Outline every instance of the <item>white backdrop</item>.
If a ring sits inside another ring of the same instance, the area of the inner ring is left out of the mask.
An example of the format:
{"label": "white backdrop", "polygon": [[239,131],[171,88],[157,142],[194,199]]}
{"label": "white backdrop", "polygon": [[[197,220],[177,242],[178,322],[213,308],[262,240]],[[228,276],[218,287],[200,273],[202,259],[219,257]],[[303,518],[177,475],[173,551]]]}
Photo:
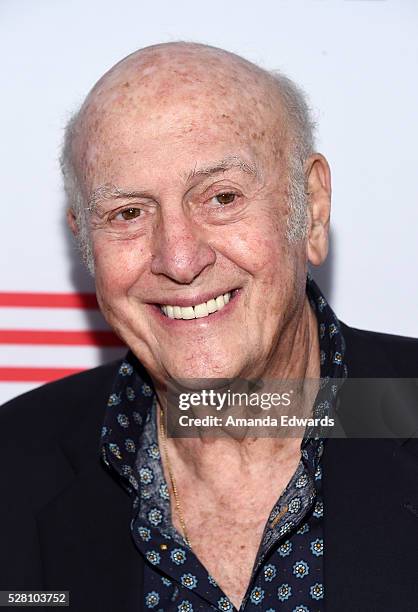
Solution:
{"label": "white backdrop", "polygon": [[2,75],[0,160],[2,211],[0,323],[0,399],[7,398],[71,370],[83,369],[122,353],[109,336],[89,334],[88,330],[107,329],[96,310],[79,308],[74,294],[93,291],[93,284],[76,259],[63,223],[63,199],[58,162],[64,123],[95,81],[114,63],[140,46],[179,39],[203,42],[231,50],[267,68],[281,68],[308,92],[319,126],[319,148],[329,159],[333,173],[333,224],[330,259],[316,276],[339,317],[353,326],[417,337],[418,292],[416,283],[418,243],[417,120],[418,1],[414,0],[256,0],[212,0],[208,3],[186,0],[144,2],[137,0],[0,0],[0,42]]}

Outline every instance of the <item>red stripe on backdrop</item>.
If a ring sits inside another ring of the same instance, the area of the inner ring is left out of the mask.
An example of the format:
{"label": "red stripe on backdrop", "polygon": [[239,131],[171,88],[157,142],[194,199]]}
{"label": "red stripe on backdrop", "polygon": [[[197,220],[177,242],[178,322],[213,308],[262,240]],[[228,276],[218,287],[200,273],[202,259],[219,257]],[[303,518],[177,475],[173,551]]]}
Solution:
{"label": "red stripe on backdrop", "polygon": [[87,309],[98,309],[98,304],[94,293],[45,293],[39,292],[35,293],[21,292],[0,292],[0,307],[23,307],[27,308],[31,307],[48,308],[64,308]]}
{"label": "red stripe on backdrop", "polygon": [[55,380],[83,371],[83,369],[67,368],[39,368],[23,367],[19,368],[15,367],[0,367],[0,382],[38,382],[43,383]]}
{"label": "red stripe on backdrop", "polygon": [[125,346],[122,342],[113,332],[109,331],[92,330],[84,331],[63,331],[41,330],[3,330],[0,330],[0,344],[51,345],[95,346],[106,347]]}

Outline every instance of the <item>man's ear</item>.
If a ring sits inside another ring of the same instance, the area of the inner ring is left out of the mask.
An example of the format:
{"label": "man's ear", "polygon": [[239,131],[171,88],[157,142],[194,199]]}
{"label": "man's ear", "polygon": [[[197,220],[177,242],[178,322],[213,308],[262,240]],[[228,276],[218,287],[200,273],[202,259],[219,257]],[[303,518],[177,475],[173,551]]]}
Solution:
{"label": "man's ear", "polygon": [[331,199],[331,178],[329,164],[323,155],[316,153],[308,158],[305,168],[306,184],[308,196],[308,223],[307,246],[307,256],[310,263],[316,266],[321,265],[326,258],[328,251],[328,236],[330,215]]}
{"label": "man's ear", "polygon": [[76,216],[73,209],[69,208],[67,211],[66,217],[67,219],[67,223],[70,229],[74,236],[76,236],[77,235],[79,230],[77,222]]}

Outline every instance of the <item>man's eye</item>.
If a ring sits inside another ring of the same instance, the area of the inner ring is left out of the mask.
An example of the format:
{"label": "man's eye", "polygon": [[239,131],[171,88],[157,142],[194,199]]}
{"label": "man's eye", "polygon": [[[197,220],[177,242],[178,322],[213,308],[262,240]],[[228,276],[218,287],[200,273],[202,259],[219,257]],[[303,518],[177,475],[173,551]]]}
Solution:
{"label": "man's eye", "polygon": [[223,205],[231,204],[235,199],[236,198],[236,194],[231,192],[226,192],[217,195],[212,198],[212,199],[217,200],[217,203]]}
{"label": "man's eye", "polygon": [[115,220],[120,220],[129,221],[134,219],[138,217],[142,214],[142,210],[139,208],[135,207],[131,207],[129,208],[128,208],[118,212],[114,217]]}

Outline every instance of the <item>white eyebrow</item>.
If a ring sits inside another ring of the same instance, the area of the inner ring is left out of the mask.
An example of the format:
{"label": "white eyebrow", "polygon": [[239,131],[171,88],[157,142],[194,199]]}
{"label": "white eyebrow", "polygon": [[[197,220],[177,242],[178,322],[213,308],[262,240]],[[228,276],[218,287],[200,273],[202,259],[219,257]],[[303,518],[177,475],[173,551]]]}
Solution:
{"label": "white eyebrow", "polygon": [[111,183],[107,183],[99,186],[93,190],[89,197],[87,209],[85,210],[94,211],[102,200],[124,198],[143,198],[141,197],[151,198],[149,192],[136,189],[134,190],[124,190]]}

